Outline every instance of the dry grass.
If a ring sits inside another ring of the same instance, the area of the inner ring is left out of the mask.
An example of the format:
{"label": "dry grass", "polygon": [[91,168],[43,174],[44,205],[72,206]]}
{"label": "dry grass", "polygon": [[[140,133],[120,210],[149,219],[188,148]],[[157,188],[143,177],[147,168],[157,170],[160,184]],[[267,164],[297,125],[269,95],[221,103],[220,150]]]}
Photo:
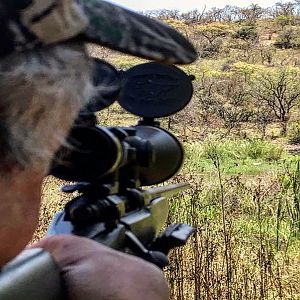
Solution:
{"label": "dry grass", "polygon": [[[195,144],[193,151],[188,152],[188,160],[181,174],[172,180],[176,182],[187,181],[193,185],[191,190],[171,200],[169,223],[178,222],[186,222],[193,225],[196,229],[194,236],[186,247],[174,251],[171,256],[171,264],[166,271],[171,290],[171,300],[200,300],[230,299],[234,300],[279,299],[300,299],[300,243],[299,239],[300,233],[297,227],[300,215],[294,214],[296,199],[300,199],[296,183],[300,180],[294,168],[276,169],[277,159],[272,162],[275,172],[267,172],[262,168],[258,174],[252,175],[242,173],[242,167],[236,175],[226,172],[227,166],[235,162],[228,163],[228,154],[223,161],[224,165],[218,166],[214,160],[219,158],[212,151],[215,147],[209,147],[204,159],[197,154],[199,144]],[[58,191],[63,182],[50,177],[45,180],[43,191],[43,200],[39,227],[33,239],[41,238],[46,231],[54,213],[62,208],[70,198]],[[107,112],[99,115],[102,124],[108,125],[125,124],[129,125],[136,123],[136,118],[124,113],[118,106],[114,106]],[[226,140],[222,145],[225,151],[238,147]],[[242,141],[234,141],[242,146]],[[266,150],[271,151],[266,143]],[[210,162],[211,167],[206,166]]]}
{"label": "dry grass", "polygon": [[[247,178],[233,177],[223,177],[221,173],[222,187],[214,180],[216,175],[212,176],[186,175],[174,177],[174,182],[189,181],[194,188],[184,194],[172,199],[168,223],[179,222],[186,222],[193,225],[196,229],[194,236],[186,247],[174,251],[171,256],[171,264],[166,271],[170,286],[172,300],[229,299],[300,299],[300,257],[298,236],[292,236],[286,225],[286,215],[279,218],[282,228],[276,234],[276,223],[278,212],[279,195],[283,191],[276,177],[264,176]],[[35,240],[43,236],[55,212],[62,207],[70,199],[57,190],[63,182],[50,177],[45,180],[43,191],[43,202],[39,227],[35,235]]]}
{"label": "dry grass", "polygon": [[64,206],[71,198],[67,195],[59,191],[64,182],[53,177],[49,176],[44,181],[42,192],[42,203],[40,211],[40,216],[39,225],[33,237],[33,242],[43,237],[46,233],[52,219],[55,213],[64,208]]}
{"label": "dry grass", "polygon": [[[275,225],[276,215],[273,221],[266,222],[276,210],[272,213],[270,198],[274,197],[274,207],[277,201],[274,196],[278,193],[278,184],[270,179],[263,182],[259,180],[246,184],[236,178],[225,181],[222,188],[202,180],[197,176],[188,180],[193,183],[193,189],[186,195],[173,199],[170,222],[179,222],[184,220],[194,225],[196,229],[193,239],[185,248],[176,250],[171,257],[172,263],[168,269],[167,275],[171,286],[171,300],[228,299],[300,299],[300,257],[298,249],[299,242],[291,237],[286,236],[287,232],[279,232],[280,246],[277,250]],[[181,181],[187,178],[176,178]],[[224,205],[222,205],[222,196],[224,200]]]}

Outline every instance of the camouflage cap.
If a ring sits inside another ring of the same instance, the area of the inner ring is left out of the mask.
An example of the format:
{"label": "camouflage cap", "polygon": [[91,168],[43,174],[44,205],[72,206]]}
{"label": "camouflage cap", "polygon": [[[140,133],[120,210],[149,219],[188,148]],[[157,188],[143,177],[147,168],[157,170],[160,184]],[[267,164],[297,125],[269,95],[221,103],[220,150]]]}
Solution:
{"label": "camouflage cap", "polygon": [[0,0],[0,40],[1,44],[0,57],[16,51],[23,51],[52,44],[65,42],[71,40],[77,40],[81,42],[91,42],[137,56],[169,63],[185,64],[193,62],[197,57],[196,51],[189,41],[176,31],[162,22],[155,20],[125,9],[111,3],[100,0]]}

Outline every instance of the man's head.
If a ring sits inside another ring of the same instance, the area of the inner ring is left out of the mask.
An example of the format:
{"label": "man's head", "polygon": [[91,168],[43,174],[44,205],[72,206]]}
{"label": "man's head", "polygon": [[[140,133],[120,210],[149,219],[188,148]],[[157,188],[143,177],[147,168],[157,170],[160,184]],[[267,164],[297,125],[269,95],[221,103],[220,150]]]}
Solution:
{"label": "man's head", "polygon": [[[61,132],[69,126],[68,117],[74,118],[78,111],[76,105],[90,97],[91,87],[89,69],[83,49],[83,43],[92,42],[135,55],[170,63],[189,63],[195,60],[197,55],[192,45],[180,34],[173,29],[162,23],[101,0],[0,0],[0,40],[1,44],[0,55],[0,135],[2,146],[0,153],[0,175],[16,165],[26,167],[34,162],[36,166],[47,157],[51,157],[58,144],[62,142]],[[55,130],[53,139],[47,133],[47,129],[54,128],[53,123],[61,125]],[[60,116],[64,116],[65,121],[58,120]],[[45,141],[48,145],[45,149]]]}
{"label": "man's head", "polygon": [[46,49],[32,51],[25,54],[15,54],[0,60],[0,140],[1,144],[0,157],[0,238],[1,243],[0,252],[0,265],[10,259],[19,252],[30,239],[35,228],[38,216],[41,182],[47,172],[49,164],[54,153],[63,142],[79,110],[92,94],[94,89],[92,84],[90,62],[82,48],[78,46],[54,46]]}
{"label": "man's head", "polygon": [[0,136],[1,144],[0,161],[0,173],[6,173],[12,168],[24,169],[29,167],[35,169],[47,169],[49,160],[62,142],[69,128],[83,103],[88,100],[93,92],[93,86],[91,80],[90,63],[81,47],[57,46],[46,49],[32,51],[25,54],[13,55],[5,59],[0,60]]}

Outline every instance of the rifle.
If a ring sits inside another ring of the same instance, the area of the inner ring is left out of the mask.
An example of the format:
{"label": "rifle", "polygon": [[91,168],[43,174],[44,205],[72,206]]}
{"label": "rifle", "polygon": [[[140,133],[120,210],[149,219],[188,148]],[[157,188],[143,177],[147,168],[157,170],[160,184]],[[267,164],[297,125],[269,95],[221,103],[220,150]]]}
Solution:
{"label": "rifle", "polygon": [[[169,213],[168,199],[175,194],[183,191],[189,187],[188,183],[173,184],[165,186],[145,187],[164,183],[178,172],[184,160],[184,151],[182,145],[174,135],[161,127],[158,118],[169,116],[183,109],[189,102],[193,94],[192,77],[187,75],[177,67],[154,63],[141,64],[126,71],[117,71],[112,65],[95,58],[94,82],[99,87],[99,94],[95,96],[79,115],[67,140],[67,146],[62,146],[53,160],[50,174],[64,180],[75,182],[62,188],[65,193],[78,193],[71,201],[66,204],[64,210],[56,214],[48,230],[48,234],[73,234],[92,239],[107,246],[142,258],[162,268],[168,265],[168,254],[173,248],[185,245],[188,239],[193,234],[193,228],[185,224],[172,224],[161,233]],[[15,300],[26,294],[27,299],[61,299],[63,291],[59,284],[59,272],[48,253],[36,250],[37,252],[26,253],[3,269],[0,274],[0,299]],[[111,105],[116,100],[127,111],[141,118],[136,126],[125,127],[105,127],[97,125],[95,113]],[[37,276],[43,281],[43,274],[50,274],[51,279],[48,285],[33,283],[36,287],[45,286],[47,292],[40,294],[33,289],[32,278]]]}

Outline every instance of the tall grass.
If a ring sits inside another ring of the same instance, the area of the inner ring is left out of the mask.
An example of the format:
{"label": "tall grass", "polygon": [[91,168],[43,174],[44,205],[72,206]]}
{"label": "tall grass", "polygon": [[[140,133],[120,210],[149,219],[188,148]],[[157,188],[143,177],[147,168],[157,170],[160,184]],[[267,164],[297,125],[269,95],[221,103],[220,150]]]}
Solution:
{"label": "tall grass", "polygon": [[277,171],[280,166],[276,163],[287,155],[281,146],[272,144],[270,142],[259,140],[246,140],[236,139],[238,140],[223,139],[219,140],[213,137],[212,137],[201,143],[185,144],[187,160],[185,167],[185,173],[203,171],[214,171],[214,165],[212,162],[212,154],[218,157],[221,164],[221,167],[225,173],[237,175],[240,174],[251,174],[255,175],[260,173]]}
{"label": "tall grass", "polygon": [[[172,263],[167,272],[172,291],[171,300],[226,299],[300,299],[300,256],[297,251],[300,246],[298,233],[299,217],[298,213],[300,178],[299,161],[284,163],[282,150],[267,143],[258,141],[232,142],[222,143],[209,141],[207,145],[190,145],[193,149],[189,157],[191,159],[182,175],[177,177],[176,181],[188,180],[194,186],[189,192],[171,200],[172,213],[169,222],[185,221],[194,225],[196,230],[192,240],[185,248],[174,251],[172,258]],[[249,176],[245,174],[229,175],[226,171],[229,158],[237,157],[247,159],[251,157],[265,161],[273,161],[273,164],[281,164],[285,165],[272,174],[261,173],[255,176]],[[212,167],[209,172],[203,173],[201,161],[210,160]],[[195,168],[195,158],[200,159],[198,173]],[[193,170],[193,175],[187,171],[190,166]],[[249,149],[245,149],[245,145],[249,145]]]}

